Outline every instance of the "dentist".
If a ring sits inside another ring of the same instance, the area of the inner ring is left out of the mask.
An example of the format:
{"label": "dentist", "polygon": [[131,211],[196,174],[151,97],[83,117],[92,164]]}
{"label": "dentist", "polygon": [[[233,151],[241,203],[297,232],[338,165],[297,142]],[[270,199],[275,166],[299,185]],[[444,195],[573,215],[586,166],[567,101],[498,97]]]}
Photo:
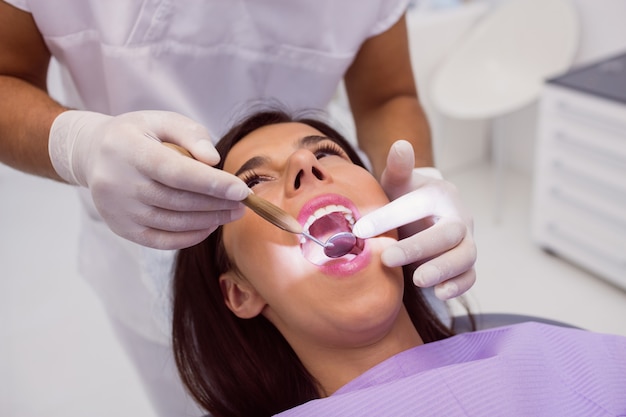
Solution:
{"label": "dentist", "polygon": [[[136,365],[159,416],[193,415],[191,402],[180,385],[170,353],[170,292],[171,270],[176,250],[201,242],[220,225],[242,217],[247,187],[236,177],[213,168],[219,157],[211,143],[226,131],[233,114],[260,99],[276,99],[291,109],[325,108],[331,100],[340,82],[344,80],[360,146],[393,203],[360,220],[354,231],[363,238],[400,226],[401,240],[381,255],[388,266],[415,264],[414,284],[433,288],[440,299],[455,297],[473,286],[476,253],[472,233],[472,219],[460,202],[457,190],[434,169],[429,129],[419,102],[411,67],[404,14],[409,0],[345,1],[328,0],[277,2],[273,0],[249,0],[175,2],[170,0],[3,0],[0,9],[0,161],[22,171],[77,186],[83,205],[80,270],[100,297],[122,344]],[[47,72],[51,56],[59,62],[64,74],[64,103],[56,102],[47,92]],[[157,142],[173,142],[188,149],[196,160],[182,157]],[[431,238],[434,234],[446,236],[445,240]],[[390,147],[398,139],[408,140]]]}

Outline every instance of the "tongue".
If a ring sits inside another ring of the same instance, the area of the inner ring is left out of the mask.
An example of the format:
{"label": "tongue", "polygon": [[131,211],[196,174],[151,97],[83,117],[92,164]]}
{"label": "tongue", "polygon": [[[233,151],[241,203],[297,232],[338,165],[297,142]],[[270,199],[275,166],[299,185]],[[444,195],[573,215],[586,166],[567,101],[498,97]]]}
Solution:
{"label": "tongue", "polygon": [[[351,232],[351,227],[343,214],[338,212],[326,215],[315,221],[309,228],[309,233],[322,242],[326,242],[329,237],[340,232]],[[303,255],[311,262],[317,265],[322,265],[336,260],[326,256],[322,247],[308,239],[302,245]]]}
{"label": "tongue", "polygon": [[331,236],[340,232],[351,232],[350,226],[343,213],[335,212],[322,217],[317,220],[310,226],[309,231],[310,234],[324,243]]}

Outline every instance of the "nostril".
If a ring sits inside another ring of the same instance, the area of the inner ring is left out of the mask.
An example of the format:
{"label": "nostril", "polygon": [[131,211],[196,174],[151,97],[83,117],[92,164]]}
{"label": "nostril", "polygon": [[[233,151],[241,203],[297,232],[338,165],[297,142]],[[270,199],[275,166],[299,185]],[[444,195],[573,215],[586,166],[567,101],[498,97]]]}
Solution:
{"label": "nostril", "polygon": [[[298,190],[300,188],[303,177],[306,175],[304,170],[300,170],[297,174],[294,180],[294,189]],[[322,171],[315,167],[311,167],[311,172],[314,177],[318,180],[320,180],[320,181],[325,179],[325,175]]]}
{"label": "nostril", "polygon": [[303,170],[300,170],[296,176],[294,183],[294,189],[299,189],[301,184],[301,177],[303,174],[304,173]]}
{"label": "nostril", "polygon": [[318,168],[314,167],[312,167],[312,172],[315,177],[319,180],[323,180],[324,179],[324,175],[323,174]]}

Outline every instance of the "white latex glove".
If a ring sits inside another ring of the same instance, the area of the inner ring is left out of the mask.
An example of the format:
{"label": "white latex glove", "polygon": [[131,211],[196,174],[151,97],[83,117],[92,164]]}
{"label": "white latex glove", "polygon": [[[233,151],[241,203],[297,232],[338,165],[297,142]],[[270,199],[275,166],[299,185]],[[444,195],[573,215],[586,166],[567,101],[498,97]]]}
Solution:
{"label": "white latex glove", "polygon": [[[203,240],[220,225],[241,217],[245,209],[239,202],[248,195],[249,189],[239,178],[210,166],[220,161],[206,128],[192,120],[177,113],[158,111],[144,111],[128,113],[114,117],[87,111],[65,111],[54,120],[49,137],[49,153],[56,172],[69,183],[89,188],[97,210],[113,232],[136,243],[159,249],[177,249],[190,246]],[[196,160],[183,156],[158,141],[176,143],[188,150]]]}
{"label": "white latex glove", "polygon": [[388,205],[366,215],[356,222],[353,231],[358,237],[365,238],[374,236],[399,227],[400,240],[386,249],[382,255],[382,260],[385,265],[392,267],[413,264],[419,265],[413,275],[414,284],[423,288],[435,286],[435,295],[442,300],[450,299],[467,291],[475,283],[475,272],[476,248],[473,236],[473,218],[462,205],[457,188],[452,184],[442,179],[441,174],[434,168],[414,168],[414,155],[412,146],[409,142],[401,140],[394,143],[390,150],[387,161],[387,165],[381,177],[381,183],[391,201]]}

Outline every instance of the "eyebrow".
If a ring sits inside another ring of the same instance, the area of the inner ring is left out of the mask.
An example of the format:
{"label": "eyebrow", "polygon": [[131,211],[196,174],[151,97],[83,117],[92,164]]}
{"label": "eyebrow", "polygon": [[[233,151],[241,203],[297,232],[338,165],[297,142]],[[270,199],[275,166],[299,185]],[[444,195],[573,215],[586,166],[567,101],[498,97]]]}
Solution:
{"label": "eyebrow", "polygon": [[[244,172],[250,171],[269,163],[271,159],[265,156],[255,156],[246,161],[236,172],[234,176],[238,176]],[[333,140],[330,138],[325,136],[315,135],[311,135],[300,138],[296,143],[296,147],[301,148],[306,147],[313,144],[316,144],[324,140]]]}

